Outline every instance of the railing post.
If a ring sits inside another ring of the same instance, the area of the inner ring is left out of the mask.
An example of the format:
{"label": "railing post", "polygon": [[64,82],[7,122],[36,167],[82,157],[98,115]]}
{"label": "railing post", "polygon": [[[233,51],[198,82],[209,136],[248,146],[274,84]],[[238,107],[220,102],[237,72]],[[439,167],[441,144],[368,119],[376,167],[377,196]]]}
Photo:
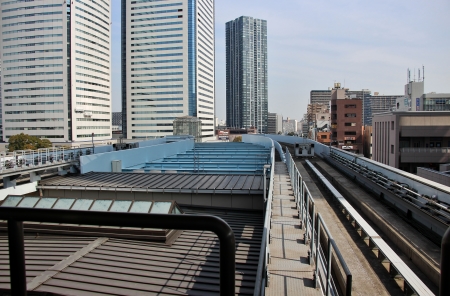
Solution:
{"label": "railing post", "polygon": [[317,227],[317,241],[316,245],[315,262],[315,288],[318,288],[319,272],[319,258],[320,250],[319,252],[320,244],[320,231],[321,221],[320,217],[318,217],[317,222],[318,226]]}
{"label": "railing post", "polygon": [[311,266],[312,262],[314,246],[314,240],[315,222],[315,205],[313,202],[312,207],[312,216],[311,233],[311,244],[310,248],[309,263]]}
{"label": "railing post", "polygon": [[309,218],[308,220],[309,212],[309,197],[307,194],[306,199],[305,217],[305,237],[304,241],[305,245],[307,244],[308,234],[309,226],[308,228],[309,222]]}
{"label": "railing post", "polygon": [[325,295],[328,296],[330,292],[331,272],[331,255],[332,251],[331,240],[329,236],[328,239],[328,245],[327,266],[326,285],[326,290]]}
{"label": "railing post", "polygon": [[24,240],[23,223],[22,221],[8,220],[8,235],[9,253],[10,271],[11,293],[13,295],[18,295],[23,296],[27,295],[26,288],[26,280],[25,261]]}

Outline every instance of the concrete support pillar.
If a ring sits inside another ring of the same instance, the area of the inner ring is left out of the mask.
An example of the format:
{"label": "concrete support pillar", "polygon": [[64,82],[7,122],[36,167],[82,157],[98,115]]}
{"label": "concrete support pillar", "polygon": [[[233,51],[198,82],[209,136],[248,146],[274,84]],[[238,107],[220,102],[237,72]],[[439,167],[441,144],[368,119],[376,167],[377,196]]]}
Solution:
{"label": "concrete support pillar", "polygon": [[40,176],[39,172],[31,172],[30,175],[30,182],[33,182],[41,180],[41,176]]}
{"label": "concrete support pillar", "polygon": [[3,177],[3,186],[4,188],[15,187],[16,185],[16,179],[21,175],[19,174],[17,175],[10,176],[6,177]]}
{"label": "concrete support pillar", "polygon": [[61,175],[66,175],[68,173],[67,170],[63,169],[63,167],[58,167],[58,175],[63,176]]}

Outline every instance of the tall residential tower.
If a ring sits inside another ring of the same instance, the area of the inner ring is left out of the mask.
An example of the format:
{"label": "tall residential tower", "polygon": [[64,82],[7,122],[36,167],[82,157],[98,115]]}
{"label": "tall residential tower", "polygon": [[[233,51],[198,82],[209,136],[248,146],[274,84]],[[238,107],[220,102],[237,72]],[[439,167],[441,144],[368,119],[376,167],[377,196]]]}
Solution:
{"label": "tall residential tower", "polygon": [[129,139],[166,136],[173,134],[173,122],[177,117],[186,116],[196,117],[201,120],[201,136],[203,140],[214,137],[214,0],[169,0],[163,1],[141,0],[132,1],[122,0],[122,100],[123,132],[125,137]]}
{"label": "tall residential tower", "polygon": [[82,0],[70,1],[54,0],[38,1],[21,0],[17,1],[1,1],[1,48],[3,63],[2,97],[4,130],[3,138],[6,142],[12,135],[24,133],[42,138],[46,138],[53,142],[71,142],[97,140],[111,139],[111,11],[110,0],[100,0],[94,1]]}
{"label": "tall residential tower", "polygon": [[245,128],[256,127],[259,133],[267,133],[268,105],[268,86],[267,63],[267,21],[246,16],[242,16],[232,21],[226,22],[226,118],[227,126],[235,128]]}

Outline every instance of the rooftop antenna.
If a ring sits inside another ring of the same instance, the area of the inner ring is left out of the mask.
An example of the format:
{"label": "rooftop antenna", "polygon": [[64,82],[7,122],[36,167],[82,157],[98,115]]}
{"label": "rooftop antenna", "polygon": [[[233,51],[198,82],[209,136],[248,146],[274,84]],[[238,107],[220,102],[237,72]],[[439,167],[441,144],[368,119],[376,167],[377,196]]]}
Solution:
{"label": "rooftop antenna", "polygon": [[409,75],[408,77],[409,69],[408,67],[407,72],[407,83],[409,83],[409,77],[408,79]]}
{"label": "rooftop antenna", "polygon": [[410,70],[408,67],[408,83],[412,81],[411,80]]}
{"label": "rooftop antenna", "polygon": [[423,67],[422,76],[423,74],[422,78],[422,81],[424,81],[424,66],[422,66]]}
{"label": "rooftop antenna", "polygon": [[416,73],[414,68],[414,82],[416,82]]}
{"label": "rooftop antenna", "polygon": [[420,82],[420,67],[418,70],[418,82]]}

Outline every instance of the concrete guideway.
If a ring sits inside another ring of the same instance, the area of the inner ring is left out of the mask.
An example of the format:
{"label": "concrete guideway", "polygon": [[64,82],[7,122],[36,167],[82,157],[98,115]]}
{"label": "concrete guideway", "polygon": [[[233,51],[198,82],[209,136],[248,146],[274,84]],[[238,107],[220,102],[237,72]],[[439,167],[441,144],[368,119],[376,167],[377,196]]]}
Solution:
{"label": "concrete guideway", "polygon": [[273,209],[270,247],[271,253],[271,259],[269,265],[269,285],[266,289],[266,295],[321,295],[320,289],[314,289],[314,265],[309,265],[308,258],[309,245],[305,245],[303,241],[304,230],[299,227],[300,221],[294,198],[290,180],[286,166],[283,162],[275,162],[273,201],[272,205]]}
{"label": "concrete guideway", "polygon": [[[329,204],[301,162],[296,160],[295,162],[298,169],[311,194],[313,195],[317,211],[321,214],[334,238],[344,259],[352,273],[353,278],[352,285],[352,295],[390,295],[396,292],[401,293],[401,291],[392,280],[386,275],[382,281],[372,265],[366,258],[353,238]],[[386,282],[391,282],[389,291],[385,288]],[[383,270],[379,274],[384,275]]]}
{"label": "concrete guideway", "polygon": [[326,175],[341,193],[345,193],[349,200],[367,217],[372,221],[384,236],[391,241],[390,245],[396,249],[398,254],[433,292],[437,293],[440,276],[440,268],[439,266],[441,249],[426,238],[417,230],[412,227],[404,220],[346,177],[342,175],[334,168],[322,161],[316,160],[316,167],[320,168],[323,174]]}

